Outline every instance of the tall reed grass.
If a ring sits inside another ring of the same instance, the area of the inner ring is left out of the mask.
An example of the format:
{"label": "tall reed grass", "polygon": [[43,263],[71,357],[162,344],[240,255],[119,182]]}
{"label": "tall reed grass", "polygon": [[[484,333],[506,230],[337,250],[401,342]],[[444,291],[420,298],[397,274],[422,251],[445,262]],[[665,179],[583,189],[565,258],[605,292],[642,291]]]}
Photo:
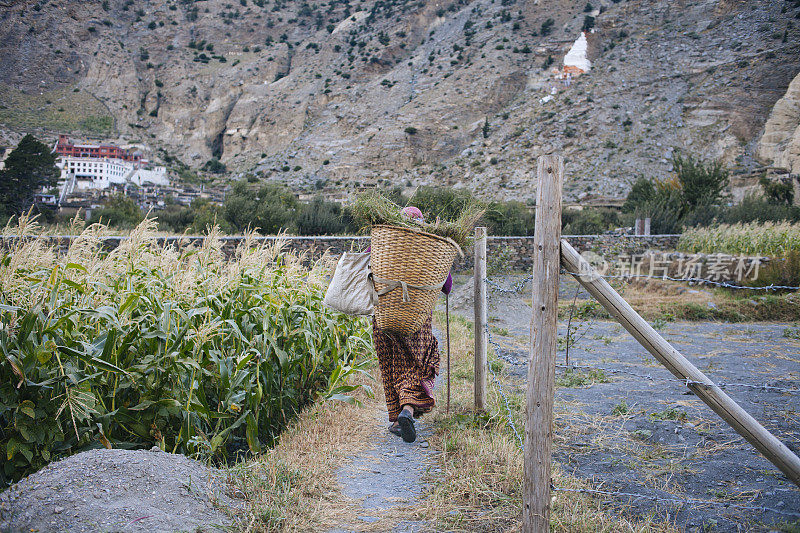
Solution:
{"label": "tall reed grass", "polygon": [[783,256],[794,250],[800,250],[800,224],[793,224],[788,222],[766,223],[731,224],[722,224],[714,226],[690,228],[683,233],[677,245],[678,250],[694,253],[720,253],[754,255],[777,257]]}
{"label": "tall reed grass", "polygon": [[84,229],[62,255],[36,238],[39,229],[35,221],[24,217],[13,227],[6,226],[4,233],[24,236],[0,254],[0,442],[5,450],[0,476],[6,483],[38,469],[55,458],[98,446],[127,448],[157,446],[168,451],[222,459],[247,448],[254,453],[271,444],[302,406],[319,397],[349,400],[347,376],[364,368],[371,346],[366,321],[331,312],[322,306],[324,278],[320,262],[306,269],[298,256],[281,252],[282,244],[257,243],[250,237],[237,248],[234,257],[224,261],[218,229],[211,229],[201,248],[160,247],[154,241],[155,222],[146,219],[111,253],[103,253],[100,240],[107,228],[96,224]]}

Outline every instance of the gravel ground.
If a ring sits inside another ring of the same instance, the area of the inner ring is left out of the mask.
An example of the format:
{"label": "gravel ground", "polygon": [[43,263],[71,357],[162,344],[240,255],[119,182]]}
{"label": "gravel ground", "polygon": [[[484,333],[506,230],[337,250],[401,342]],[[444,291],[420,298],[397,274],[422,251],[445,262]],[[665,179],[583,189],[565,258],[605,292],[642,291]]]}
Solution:
{"label": "gravel ground", "polygon": [[[643,516],[655,513],[689,531],[767,531],[784,523],[800,523],[800,490],[668,372],[616,322],[594,320],[576,322],[578,341],[570,350],[570,363],[604,369],[609,382],[556,389],[556,461],[567,471],[591,481],[596,488],[645,495],[639,498],[608,496],[609,503]],[[675,322],[662,325],[660,333],[713,381],[755,386],[727,386],[727,393],[795,452],[800,452],[800,367],[800,340],[784,337],[784,330],[792,324],[768,323],[733,324],[708,322]],[[515,364],[504,365],[519,391],[524,390],[527,367],[530,308],[522,299],[530,299],[530,284],[520,294],[489,293],[489,320],[493,339],[501,344],[504,357]],[[456,287],[450,305],[457,313],[472,319],[471,280]],[[720,501],[757,510],[721,505],[688,505],[652,499],[677,497]],[[560,298],[572,298],[576,285],[573,280],[562,278]],[[497,276],[496,281],[505,288],[520,280],[522,276]],[[762,384],[796,392],[758,389]],[[564,364],[565,352],[560,349],[556,362]],[[567,324],[559,322],[559,335],[564,336]],[[564,369],[558,369],[557,377],[564,375]]]}
{"label": "gravel ground", "polygon": [[133,532],[222,531],[232,523],[223,509],[236,506],[224,493],[225,484],[217,471],[187,457],[158,451],[108,449],[97,449],[80,453],[51,464],[14,485],[0,495],[0,532],[38,531],[43,532],[65,531],[77,533],[90,532]]}

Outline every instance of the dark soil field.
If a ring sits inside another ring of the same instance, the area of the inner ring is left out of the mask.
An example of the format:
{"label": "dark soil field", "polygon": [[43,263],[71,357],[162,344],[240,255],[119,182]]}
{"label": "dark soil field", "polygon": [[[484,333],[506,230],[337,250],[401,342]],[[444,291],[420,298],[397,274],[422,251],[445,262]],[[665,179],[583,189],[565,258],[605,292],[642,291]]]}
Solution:
{"label": "dark soil field", "polygon": [[[688,531],[796,531],[800,524],[800,490],[662,366],[615,321],[572,318],[569,363],[581,367],[568,373],[565,368],[567,322],[560,319],[556,401],[555,459],[560,468],[590,481],[597,490],[620,493],[607,495],[608,503],[638,516],[656,514]],[[717,384],[726,383],[725,392],[797,454],[800,450],[800,346],[797,324],[779,323],[668,322],[657,319],[654,325],[679,351]],[[512,376],[516,389],[509,392],[524,393],[529,342],[530,284],[517,293],[489,292],[489,319],[491,339],[501,347],[495,351],[503,362],[503,371]],[[454,292],[450,307],[467,319],[472,320],[472,280],[461,280]],[[562,277],[560,299],[571,300],[576,291],[575,281]],[[493,279],[502,287],[512,287],[523,276],[498,276]]]}

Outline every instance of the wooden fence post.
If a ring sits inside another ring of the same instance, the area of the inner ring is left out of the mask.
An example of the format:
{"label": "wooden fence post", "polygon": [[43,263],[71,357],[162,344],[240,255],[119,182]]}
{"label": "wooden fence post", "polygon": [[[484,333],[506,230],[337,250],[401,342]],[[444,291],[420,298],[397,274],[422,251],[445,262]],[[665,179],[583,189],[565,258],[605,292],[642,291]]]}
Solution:
{"label": "wooden fence post", "polygon": [[584,288],[645,348],[676,377],[681,380],[686,380],[687,387],[797,485],[800,486],[800,458],[778,439],[768,431],[680,353],[659,334],[620,296],[566,240],[561,240],[561,254],[564,267],[571,272]]}
{"label": "wooden fence post", "polygon": [[556,350],[557,346],[557,311],[560,262],[561,210],[561,193],[563,174],[563,159],[559,156],[544,156],[538,158],[538,182],[534,239],[534,252],[531,332],[531,355],[528,370],[527,399],[527,417],[525,433],[524,477],[523,494],[523,532],[528,533],[548,533],[550,528],[550,498],[552,434]]}
{"label": "wooden fence post", "polygon": [[487,290],[485,281],[487,273],[486,263],[487,259],[486,252],[486,245],[487,227],[475,227],[474,258],[474,355],[475,359],[474,368],[474,410],[485,410],[485,406],[487,382],[487,346],[488,342],[487,329]]}

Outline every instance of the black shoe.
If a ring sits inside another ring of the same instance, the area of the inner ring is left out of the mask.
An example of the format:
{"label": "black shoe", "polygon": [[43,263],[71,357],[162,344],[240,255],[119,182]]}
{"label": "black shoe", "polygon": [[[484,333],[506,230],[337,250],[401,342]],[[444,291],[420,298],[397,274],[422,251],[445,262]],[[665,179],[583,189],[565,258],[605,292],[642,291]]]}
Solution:
{"label": "black shoe", "polygon": [[390,424],[388,428],[388,431],[393,434],[398,436],[402,436],[401,428],[398,426],[400,425]]}
{"label": "black shoe", "polygon": [[410,443],[416,441],[416,433],[413,415],[408,414],[408,411],[403,410],[398,417],[398,423],[400,427],[400,432],[401,436],[405,442]]}

